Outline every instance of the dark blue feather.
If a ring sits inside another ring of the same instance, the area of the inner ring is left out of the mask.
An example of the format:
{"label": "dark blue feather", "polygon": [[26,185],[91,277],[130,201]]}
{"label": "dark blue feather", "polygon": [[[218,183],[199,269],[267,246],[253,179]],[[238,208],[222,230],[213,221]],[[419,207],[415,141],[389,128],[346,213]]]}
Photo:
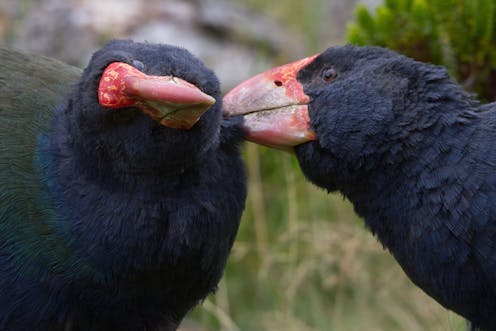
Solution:
{"label": "dark blue feather", "polygon": [[[487,330],[496,330],[496,198],[496,104],[481,105],[470,95],[464,92],[448,75],[444,68],[418,62],[381,48],[345,46],[330,48],[299,72],[298,79],[311,99],[309,110],[312,128],[316,131],[319,140],[298,146],[296,150],[302,170],[312,182],[331,191],[339,190],[354,203],[355,211],[365,219],[366,224],[395,257],[412,281],[440,303],[469,319],[474,326]],[[321,69],[331,66],[337,71],[337,78],[330,83],[314,78]]]}

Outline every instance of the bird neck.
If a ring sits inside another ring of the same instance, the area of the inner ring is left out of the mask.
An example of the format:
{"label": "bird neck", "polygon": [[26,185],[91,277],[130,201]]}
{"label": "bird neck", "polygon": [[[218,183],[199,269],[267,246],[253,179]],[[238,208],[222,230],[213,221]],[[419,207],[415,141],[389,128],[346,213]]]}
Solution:
{"label": "bird neck", "polygon": [[454,109],[431,109],[426,113],[424,107],[417,112],[411,112],[397,119],[385,138],[377,147],[376,151],[365,162],[364,171],[357,171],[346,181],[341,183],[340,189],[353,203],[358,214],[365,218],[366,223],[386,246],[393,247],[400,241],[406,242],[405,235],[420,227],[419,223],[429,222],[429,220],[442,217],[455,222],[469,205],[458,204],[462,194],[467,199],[472,198],[462,190],[463,185],[481,179],[468,177],[475,158],[482,158],[480,154],[471,147],[480,132],[481,120],[473,108],[459,103]]}

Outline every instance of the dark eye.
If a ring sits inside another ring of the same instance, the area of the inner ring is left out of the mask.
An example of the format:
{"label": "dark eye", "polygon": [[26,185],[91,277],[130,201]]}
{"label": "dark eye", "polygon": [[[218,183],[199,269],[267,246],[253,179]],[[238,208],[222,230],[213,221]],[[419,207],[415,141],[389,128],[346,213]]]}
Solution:
{"label": "dark eye", "polygon": [[337,76],[337,73],[335,69],[331,67],[332,68],[327,68],[323,69],[322,73],[322,77],[325,81],[329,82],[334,80]]}
{"label": "dark eye", "polygon": [[132,64],[132,66],[141,71],[143,71],[145,68],[145,66],[141,61],[137,60],[133,60],[131,64]]}

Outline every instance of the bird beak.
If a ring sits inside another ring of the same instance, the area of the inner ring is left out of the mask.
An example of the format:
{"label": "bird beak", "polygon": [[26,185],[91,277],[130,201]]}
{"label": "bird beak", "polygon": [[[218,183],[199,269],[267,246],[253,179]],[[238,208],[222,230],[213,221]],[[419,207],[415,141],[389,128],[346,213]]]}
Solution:
{"label": "bird beak", "polygon": [[215,102],[214,98],[206,94],[193,84],[179,78],[171,76],[150,76],[123,62],[115,62],[107,66],[100,80],[98,91],[98,96],[100,105],[107,108],[137,107],[164,126],[179,129],[190,129]]}
{"label": "bird beak", "polygon": [[297,81],[297,73],[312,61],[317,55],[274,68],[253,77],[240,84],[229,92],[223,99],[223,113],[228,116],[243,115],[244,119],[244,126],[247,133],[246,139],[253,142],[274,148],[292,151],[294,146],[316,139],[316,133],[310,129],[310,122],[308,112],[308,105],[310,98],[304,93],[302,85]]}

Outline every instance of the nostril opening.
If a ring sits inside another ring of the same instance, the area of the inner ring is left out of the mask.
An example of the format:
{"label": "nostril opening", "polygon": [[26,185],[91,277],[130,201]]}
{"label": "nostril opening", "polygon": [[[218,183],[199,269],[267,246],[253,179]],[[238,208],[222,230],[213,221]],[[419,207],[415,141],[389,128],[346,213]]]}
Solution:
{"label": "nostril opening", "polygon": [[279,87],[281,87],[283,84],[281,81],[277,80],[273,82],[275,83],[274,84]]}

